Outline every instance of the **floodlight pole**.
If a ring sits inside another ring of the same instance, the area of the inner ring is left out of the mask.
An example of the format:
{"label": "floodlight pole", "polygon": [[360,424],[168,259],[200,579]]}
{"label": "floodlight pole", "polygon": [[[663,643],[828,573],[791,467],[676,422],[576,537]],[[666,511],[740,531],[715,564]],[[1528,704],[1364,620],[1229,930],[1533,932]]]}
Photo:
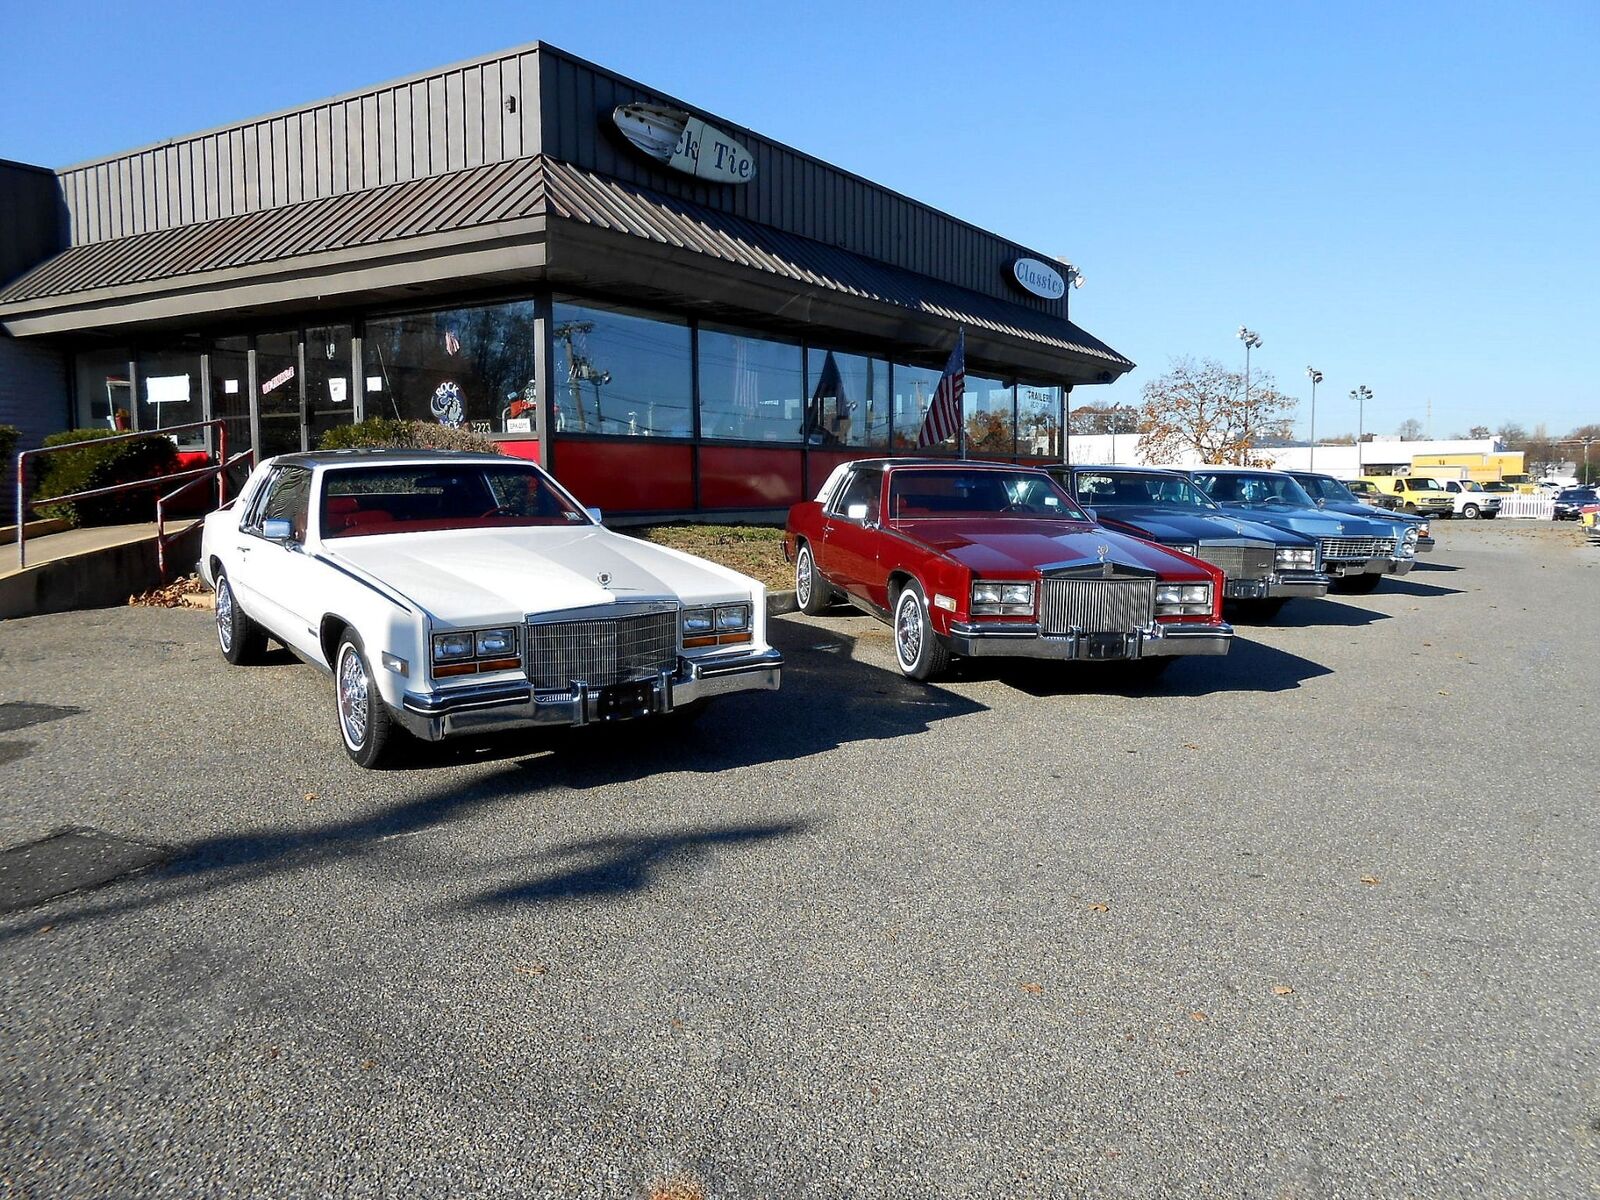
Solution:
{"label": "floodlight pole", "polygon": [[1315,450],[1316,446],[1315,425],[1316,388],[1323,378],[1322,373],[1308,364],[1306,372],[1311,381],[1310,451],[1309,462],[1309,469],[1314,472],[1315,468]]}

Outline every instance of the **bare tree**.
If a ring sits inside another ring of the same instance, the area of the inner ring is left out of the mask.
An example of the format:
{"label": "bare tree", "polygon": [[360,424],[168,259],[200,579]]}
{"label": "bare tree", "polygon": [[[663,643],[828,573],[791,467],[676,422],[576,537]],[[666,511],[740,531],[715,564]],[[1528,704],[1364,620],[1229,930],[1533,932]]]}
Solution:
{"label": "bare tree", "polygon": [[1167,374],[1144,384],[1139,415],[1140,453],[1146,462],[1177,461],[1192,452],[1199,454],[1204,462],[1246,465],[1271,465],[1254,450],[1264,442],[1286,439],[1292,434],[1292,419],[1297,400],[1278,392],[1270,372],[1253,373],[1247,399],[1242,374],[1228,369],[1215,360],[1176,359]]}
{"label": "bare tree", "polygon": [[1472,439],[1486,439],[1492,436],[1492,432],[1489,427],[1482,425],[1475,425],[1469,430],[1468,437]]}
{"label": "bare tree", "polygon": [[1411,441],[1420,439],[1424,431],[1422,422],[1414,418],[1409,418],[1399,425],[1397,432],[1399,437],[1403,440]]}

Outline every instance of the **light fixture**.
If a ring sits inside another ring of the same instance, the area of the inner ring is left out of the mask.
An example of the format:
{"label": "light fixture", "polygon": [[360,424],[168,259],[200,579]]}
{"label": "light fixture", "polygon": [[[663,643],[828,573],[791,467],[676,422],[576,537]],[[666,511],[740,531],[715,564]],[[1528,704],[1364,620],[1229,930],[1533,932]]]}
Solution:
{"label": "light fixture", "polygon": [[1315,467],[1314,462],[1316,442],[1315,437],[1315,419],[1316,387],[1323,379],[1323,373],[1308,364],[1306,372],[1311,381],[1310,454],[1310,470],[1314,472]]}

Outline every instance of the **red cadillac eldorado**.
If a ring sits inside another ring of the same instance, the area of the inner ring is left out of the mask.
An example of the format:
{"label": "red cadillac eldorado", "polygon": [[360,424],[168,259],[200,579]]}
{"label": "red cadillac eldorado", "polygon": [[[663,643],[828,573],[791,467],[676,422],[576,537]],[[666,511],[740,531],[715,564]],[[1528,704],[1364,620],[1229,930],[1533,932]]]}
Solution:
{"label": "red cadillac eldorado", "polygon": [[1098,527],[1048,473],[1005,464],[945,460],[871,459],[848,463],[835,470],[814,500],[790,509],[784,551],[794,566],[797,601],[804,612],[816,616],[840,599],[893,625],[897,665],[910,678],[927,679],[946,669],[952,655],[1138,662],[1144,674],[1155,674],[1175,656],[1227,654],[1234,631],[1221,617],[1225,576],[1209,563],[1139,538]]}

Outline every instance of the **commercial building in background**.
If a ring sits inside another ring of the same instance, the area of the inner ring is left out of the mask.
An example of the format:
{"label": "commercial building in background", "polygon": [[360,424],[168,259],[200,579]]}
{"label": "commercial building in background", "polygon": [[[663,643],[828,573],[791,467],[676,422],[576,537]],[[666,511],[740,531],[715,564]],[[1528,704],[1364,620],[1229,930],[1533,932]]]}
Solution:
{"label": "commercial building in background", "polygon": [[[1299,471],[1315,470],[1342,479],[1354,479],[1366,475],[1432,474],[1443,478],[1464,478],[1484,482],[1522,475],[1525,453],[1504,451],[1496,439],[1409,440],[1378,438],[1360,444],[1328,444],[1315,447],[1304,446],[1261,448],[1256,452],[1279,469]],[[1070,443],[1070,460],[1076,464],[1145,464],[1137,432],[1072,436]],[[1169,465],[1202,465],[1199,455],[1189,454],[1182,462]]]}
{"label": "commercial building in background", "polygon": [[[976,457],[1060,462],[1064,398],[1073,386],[1112,382],[1134,364],[1068,321],[1066,265],[541,43],[55,172],[0,166],[0,204],[23,215],[0,243],[0,420],[23,425],[30,442],[52,427],[114,425],[149,431],[214,417],[227,421],[230,449],[251,445],[263,456],[315,445],[327,428],[376,414],[469,426],[549,465],[585,502],[626,514],[779,510],[810,493],[841,460],[869,454],[917,452],[923,416],[958,330],[965,330],[967,450]],[[958,141],[929,171],[960,164]],[[953,438],[930,450],[956,453]]]}

